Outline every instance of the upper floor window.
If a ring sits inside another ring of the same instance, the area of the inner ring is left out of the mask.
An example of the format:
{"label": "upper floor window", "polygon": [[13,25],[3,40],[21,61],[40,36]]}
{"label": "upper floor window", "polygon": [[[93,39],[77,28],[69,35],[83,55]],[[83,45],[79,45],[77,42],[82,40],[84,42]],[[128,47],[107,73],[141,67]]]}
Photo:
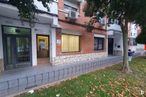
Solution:
{"label": "upper floor window", "polygon": [[69,11],[68,10],[74,11],[78,11],[79,9],[79,2],[78,4],[77,0],[64,0],[64,10],[67,11],[65,10]]}

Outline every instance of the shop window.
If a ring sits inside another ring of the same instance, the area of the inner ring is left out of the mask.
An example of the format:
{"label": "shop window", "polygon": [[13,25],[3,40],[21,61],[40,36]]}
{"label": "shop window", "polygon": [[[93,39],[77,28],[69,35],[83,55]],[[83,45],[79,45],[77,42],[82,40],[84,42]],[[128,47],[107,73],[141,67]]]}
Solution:
{"label": "shop window", "polygon": [[71,35],[62,35],[62,52],[78,52],[79,50],[79,36]]}
{"label": "shop window", "polygon": [[104,38],[96,37],[94,37],[94,50],[104,50]]}

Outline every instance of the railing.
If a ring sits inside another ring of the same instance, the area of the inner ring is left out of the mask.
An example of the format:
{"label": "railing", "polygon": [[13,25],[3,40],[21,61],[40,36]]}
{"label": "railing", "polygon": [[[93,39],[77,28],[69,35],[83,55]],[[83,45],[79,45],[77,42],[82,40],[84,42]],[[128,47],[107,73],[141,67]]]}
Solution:
{"label": "railing", "polygon": [[[79,62],[72,65],[68,65],[58,69],[46,72],[40,74],[36,74],[31,76],[26,76],[24,77],[11,80],[3,81],[5,82],[0,82],[0,97],[3,97],[14,94],[24,91],[26,91],[35,87],[51,83],[58,81],[65,80],[63,79],[68,79],[74,76],[79,76],[79,75],[87,73],[98,69],[104,67],[111,66],[112,64],[116,64],[122,62],[122,59],[124,59],[120,56],[116,57],[113,57],[105,59],[99,60],[99,59],[86,62],[79,63]],[[139,56],[139,54],[135,54],[134,58],[135,57]]]}

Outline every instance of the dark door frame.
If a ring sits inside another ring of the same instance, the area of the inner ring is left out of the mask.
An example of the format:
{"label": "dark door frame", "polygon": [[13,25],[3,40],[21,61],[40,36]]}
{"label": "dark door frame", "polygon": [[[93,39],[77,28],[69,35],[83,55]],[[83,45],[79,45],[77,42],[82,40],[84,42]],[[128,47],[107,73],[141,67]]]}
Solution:
{"label": "dark door frame", "polygon": [[[114,38],[108,38],[108,55],[113,55],[114,47]],[[110,45],[110,46],[109,47],[109,45]]]}
{"label": "dark door frame", "polygon": [[[25,37],[29,39],[31,41],[32,40],[31,35],[31,29],[30,28],[15,26],[5,25],[1,25],[2,31],[2,39],[3,43],[2,41],[3,45],[3,50],[4,54],[3,52],[4,60],[4,70],[10,70],[6,68],[8,67],[6,67],[7,65],[7,54],[8,54],[7,50],[7,46],[5,42],[7,42],[7,40],[6,40],[8,36],[13,38],[15,38],[11,40],[13,41],[16,40],[17,36],[18,38],[22,37],[25,38]],[[29,29],[29,34],[30,32],[29,36],[27,35],[18,35],[8,34],[4,34],[4,27],[9,27],[22,28]],[[31,65],[29,66],[32,66],[32,42],[30,42],[30,47],[28,48],[30,48],[29,52],[31,53],[29,53],[30,57],[30,61]],[[16,53],[12,56],[17,57],[16,52],[17,51],[13,51],[13,53]],[[16,50],[16,44],[13,44],[13,50],[15,48]],[[16,65],[15,67],[16,64],[17,63],[13,64],[14,65],[13,69],[16,69]]]}

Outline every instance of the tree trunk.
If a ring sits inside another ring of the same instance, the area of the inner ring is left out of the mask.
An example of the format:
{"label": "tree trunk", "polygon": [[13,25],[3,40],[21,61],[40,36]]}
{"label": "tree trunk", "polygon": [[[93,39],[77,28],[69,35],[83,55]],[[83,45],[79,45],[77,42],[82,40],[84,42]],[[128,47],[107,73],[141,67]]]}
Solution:
{"label": "tree trunk", "polygon": [[122,25],[123,39],[123,72],[128,73],[132,72],[129,66],[128,57],[128,22],[125,21],[125,25]]}

